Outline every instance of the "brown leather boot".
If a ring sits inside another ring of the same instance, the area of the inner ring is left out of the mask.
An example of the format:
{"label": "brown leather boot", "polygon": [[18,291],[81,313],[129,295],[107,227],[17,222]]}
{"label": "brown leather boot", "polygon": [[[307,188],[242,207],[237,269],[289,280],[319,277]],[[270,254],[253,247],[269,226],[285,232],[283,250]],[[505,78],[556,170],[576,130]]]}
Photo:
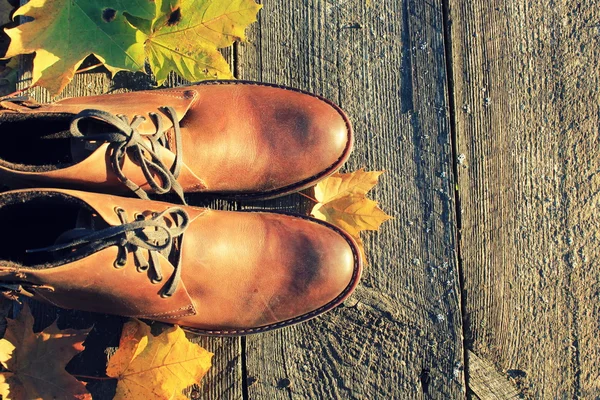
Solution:
{"label": "brown leather boot", "polygon": [[361,257],[354,241],[342,231],[324,222],[307,217],[274,213],[217,211],[189,206],[175,206],[168,203],[57,189],[32,189],[0,193],[0,225],[11,234],[4,235],[0,244],[0,290],[6,294],[23,293],[60,307],[149,319],[180,325],[197,333],[213,335],[240,335],[265,331],[297,323],[314,317],[337,306],[354,290],[361,273]]}
{"label": "brown leather boot", "polygon": [[12,181],[17,187],[32,186],[64,187],[123,194],[129,189],[146,199],[146,192],[164,193],[173,191],[183,198],[183,192],[207,192],[243,198],[270,198],[306,188],[339,169],[349,156],[353,140],[351,125],[339,107],[324,99],[298,90],[260,83],[237,81],[214,81],[197,85],[178,88],[66,99],[46,105],[17,100],[0,102],[0,126],[2,141],[0,149],[0,178]]}

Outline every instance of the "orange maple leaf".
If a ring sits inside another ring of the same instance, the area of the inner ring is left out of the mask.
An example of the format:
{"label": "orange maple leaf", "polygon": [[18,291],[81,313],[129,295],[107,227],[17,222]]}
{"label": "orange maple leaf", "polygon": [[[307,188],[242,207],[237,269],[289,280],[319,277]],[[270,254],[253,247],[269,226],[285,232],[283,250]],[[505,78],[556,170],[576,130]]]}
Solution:
{"label": "orange maple leaf", "polygon": [[315,198],[317,202],[310,214],[317,218],[331,223],[341,228],[353,237],[361,250],[366,265],[366,260],[363,243],[359,235],[362,230],[378,230],[381,224],[392,217],[381,210],[375,201],[366,198],[366,194],[377,184],[379,176],[385,171],[375,171],[367,172],[362,169],[354,172],[344,174],[336,173],[320,182],[315,186]]}
{"label": "orange maple leaf", "polygon": [[176,326],[167,329],[157,336],[153,336],[150,331],[150,327],[138,320],[132,320],[125,324],[121,338],[119,348],[110,360],[107,369],[107,375],[118,380],[117,389],[115,399],[145,400],[158,398],[163,399],[186,399],[181,390],[200,381],[210,368],[213,354],[187,339],[182,329]]}
{"label": "orange maple leaf", "polygon": [[4,338],[0,340],[0,364],[9,371],[0,372],[0,394],[4,400],[59,399],[91,399],[91,395],[86,389],[84,383],[67,373],[65,369],[66,364],[78,353],[84,349],[83,342],[90,331],[69,329],[61,331],[57,327],[56,322],[40,333],[33,334],[33,319],[29,307],[25,304],[17,319],[7,319],[7,329]]}

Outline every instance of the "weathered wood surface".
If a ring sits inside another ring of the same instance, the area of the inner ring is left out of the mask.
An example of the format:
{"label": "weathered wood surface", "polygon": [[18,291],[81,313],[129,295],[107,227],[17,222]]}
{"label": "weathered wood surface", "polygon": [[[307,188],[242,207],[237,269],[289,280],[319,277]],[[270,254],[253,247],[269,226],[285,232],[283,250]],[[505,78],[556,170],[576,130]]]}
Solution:
{"label": "weathered wood surface", "polygon": [[[443,37],[443,17],[441,3],[431,2],[386,0],[378,1],[264,0],[258,23],[251,28],[248,43],[239,44],[237,69],[241,78],[289,85],[314,92],[337,102],[349,115],[356,130],[356,148],[345,169],[386,169],[373,195],[395,219],[384,224],[380,232],[365,237],[369,263],[358,291],[345,305],[324,316],[299,326],[246,339],[248,394],[250,399],[433,399],[464,398],[462,331],[455,249],[455,234],[451,150]],[[304,202],[290,197],[277,203],[282,207]]]}
{"label": "weathered wood surface", "polygon": [[[600,288],[598,235],[600,194],[599,109],[600,10],[593,0],[564,1],[447,0],[443,2],[338,0],[265,0],[258,22],[249,31],[249,40],[227,53],[238,77],[290,85],[321,94],[340,104],[350,115],[356,130],[356,149],[346,168],[387,169],[373,195],[395,219],[365,240],[370,264],[355,295],[342,307],[318,319],[296,327],[243,339],[196,339],[215,354],[215,366],[200,388],[191,390],[190,398],[218,399],[341,398],[465,398],[461,298],[465,308],[465,346],[474,351],[466,381],[480,398],[487,384],[508,377],[525,398],[600,398]],[[140,74],[118,74],[112,81],[102,72],[79,74],[62,96],[75,96],[151,88],[152,81]],[[60,311],[61,320],[85,324],[95,318],[101,332],[95,339],[99,351],[90,355],[101,360],[118,338],[118,321]],[[209,205],[218,208],[273,208],[309,212],[312,203],[295,194],[275,201],[240,204],[216,202]],[[455,215],[448,95],[453,103],[461,215]],[[55,318],[56,309],[36,306],[39,327]],[[91,360],[76,360],[73,367],[87,368],[88,376],[99,373]],[[98,384],[94,391],[98,398],[109,398],[111,389]],[[461,291],[455,250],[460,246],[463,284]],[[515,391],[505,387],[489,393],[512,397]],[[446,44],[451,60],[444,55],[444,17],[448,22]],[[50,100],[42,89],[31,92],[38,101]],[[461,229],[461,242],[455,243],[457,219]],[[27,86],[28,70],[23,70],[21,86]]]}
{"label": "weathered wood surface", "polygon": [[496,370],[494,365],[480,358],[474,352],[467,352],[468,364],[468,389],[478,398],[484,400],[515,400],[521,398],[521,394],[515,387],[513,383],[509,381],[508,377]]}
{"label": "weathered wood surface", "polygon": [[[215,366],[200,388],[189,393],[192,398],[219,399],[341,398],[374,399],[444,399],[465,397],[462,325],[455,236],[456,232],[452,157],[442,4],[391,0],[372,2],[361,0],[296,0],[286,1],[264,0],[258,23],[249,30],[249,42],[238,45],[231,54],[237,77],[293,86],[323,95],[340,104],[349,114],[356,130],[356,149],[345,169],[387,169],[373,195],[395,219],[383,225],[381,231],[364,238],[370,264],[356,293],[345,305],[322,317],[299,326],[243,339],[201,339],[201,344],[215,353]],[[151,81],[140,74],[117,74],[112,82],[102,72],[79,74],[62,96],[77,96],[151,87]],[[277,200],[242,204],[214,202],[213,207],[250,208],[272,208],[308,212],[312,204],[297,194]],[[50,100],[42,89],[31,91],[40,102]],[[110,398],[110,389],[97,390],[98,398]],[[22,86],[27,84],[28,71],[24,71]]]}
{"label": "weathered wood surface", "polygon": [[600,154],[599,150],[600,56],[600,9],[594,0],[511,1],[497,0],[450,0],[452,60],[458,153],[462,154],[458,180],[462,218],[461,249],[466,310],[466,345],[481,357],[515,378],[524,396],[537,399],[600,399],[600,278],[599,258]]}

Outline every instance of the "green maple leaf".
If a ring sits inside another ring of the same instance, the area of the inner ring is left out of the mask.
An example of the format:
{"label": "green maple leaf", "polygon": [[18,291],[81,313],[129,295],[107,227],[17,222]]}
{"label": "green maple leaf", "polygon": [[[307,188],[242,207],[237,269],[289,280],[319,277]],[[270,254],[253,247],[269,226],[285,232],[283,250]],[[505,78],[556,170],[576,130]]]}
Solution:
{"label": "green maple leaf", "polygon": [[145,45],[146,53],[151,67],[156,77],[158,84],[162,84],[171,70],[175,71],[190,81],[219,78],[229,79],[233,77],[228,64],[218,49],[230,46],[235,40],[245,40],[244,29],[255,20],[258,12],[262,6],[251,0],[156,0],[156,16],[150,23],[139,18],[131,17],[129,21],[148,35]]}
{"label": "green maple leaf", "polygon": [[35,53],[32,84],[43,86],[58,94],[72,79],[77,69],[86,57],[93,53],[113,73],[120,70],[143,71],[146,57],[159,84],[163,83],[170,71],[176,71],[183,77],[191,81],[215,78],[234,78],[226,61],[217,49],[229,46],[236,40],[244,40],[244,29],[255,20],[261,6],[253,0],[32,0],[14,12],[14,16],[26,16],[34,19],[17,27],[6,30],[11,42],[5,58],[21,54]]}
{"label": "green maple leaf", "polygon": [[12,40],[5,57],[9,58],[19,54],[36,53],[33,66],[33,84],[42,85],[54,93],[59,93],[73,77],[78,67],[88,55],[93,54],[112,72],[125,69],[136,71],[143,69],[145,57],[144,45],[146,35],[132,26],[125,17],[125,13],[139,18],[154,19],[156,10],[153,0],[32,0],[14,12],[14,16],[26,16],[34,20],[5,31]]}

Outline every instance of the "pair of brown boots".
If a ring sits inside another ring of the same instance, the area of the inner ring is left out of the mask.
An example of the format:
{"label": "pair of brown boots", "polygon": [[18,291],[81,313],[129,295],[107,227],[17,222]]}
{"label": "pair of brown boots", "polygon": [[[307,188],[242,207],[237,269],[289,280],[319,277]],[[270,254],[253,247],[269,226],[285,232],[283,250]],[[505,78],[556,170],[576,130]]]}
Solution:
{"label": "pair of brown boots", "polygon": [[[63,189],[20,189],[0,194],[0,290],[9,295],[24,294],[60,307],[142,318],[177,324],[191,331],[213,335],[241,335],[269,330],[307,320],[340,304],[357,285],[361,271],[361,257],[352,237],[327,223],[304,216],[278,213],[221,211],[149,200],[148,194],[173,194],[185,204],[185,193],[199,192],[239,199],[273,198],[309,187],[339,169],[351,152],[353,139],[350,123],[339,107],[319,97],[293,89],[259,83],[236,81],[218,81],[181,88],[67,99],[45,106],[22,99],[0,101],[0,182],[17,187],[59,187]],[[116,196],[134,193],[141,199]]]}

